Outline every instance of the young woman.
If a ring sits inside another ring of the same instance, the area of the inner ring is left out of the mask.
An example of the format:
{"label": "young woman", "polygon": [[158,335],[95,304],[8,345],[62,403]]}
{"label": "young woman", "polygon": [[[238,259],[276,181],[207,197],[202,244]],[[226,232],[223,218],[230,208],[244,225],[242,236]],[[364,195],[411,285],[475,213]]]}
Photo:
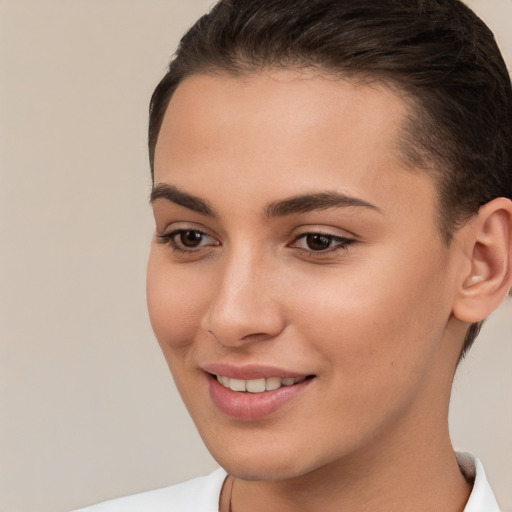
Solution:
{"label": "young woman", "polygon": [[454,454],[448,431],[448,407],[453,376],[462,354],[470,348],[484,319],[505,299],[512,285],[512,93],[508,73],[489,29],[459,0],[258,0],[223,0],[189,30],[152,98],[149,134],[153,187],[151,198],[157,228],[148,266],[148,305],[153,328],[184,401],[204,441],[222,468],[208,477],[92,507],[89,511],[202,511],[239,512],[292,511],[495,512],[499,510],[479,461],[468,454]]}

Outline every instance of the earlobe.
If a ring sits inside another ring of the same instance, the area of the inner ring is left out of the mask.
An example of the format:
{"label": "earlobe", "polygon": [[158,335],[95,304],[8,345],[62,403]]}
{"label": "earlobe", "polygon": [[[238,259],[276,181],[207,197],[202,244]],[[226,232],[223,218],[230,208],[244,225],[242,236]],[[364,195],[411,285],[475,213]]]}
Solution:
{"label": "earlobe", "polygon": [[512,285],[512,201],[505,198],[497,198],[481,207],[464,232],[465,242],[470,260],[469,272],[462,276],[461,284],[454,307],[454,316],[463,322],[474,323],[483,320],[498,307],[508,294]]}

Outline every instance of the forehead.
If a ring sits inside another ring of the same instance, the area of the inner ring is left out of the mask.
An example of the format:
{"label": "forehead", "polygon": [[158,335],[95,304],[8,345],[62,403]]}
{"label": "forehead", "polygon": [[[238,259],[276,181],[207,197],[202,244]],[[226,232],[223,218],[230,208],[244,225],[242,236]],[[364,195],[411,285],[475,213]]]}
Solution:
{"label": "forehead", "polygon": [[[274,139],[276,135],[282,135],[283,139],[306,135],[309,139],[322,137],[327,143],[332,141],[332,137],[325,137],[328,133],[339,135],[335,144],[351,146],[353,141],[364,131],[371,139],[374,145],[387,144],[387,150],[396,150],[401,127],[409,109],[396,90],[379,82],[366,82],[342,79],[308,70],[301,71],[290,69],[274,70],[270,69],[236,76],[227,74],[203,75],[193,75],[182,82],[173,94],[162,125],[158,142],[174,140],[178,137],[190,135],[201,145],[201,137],[221,137],[233,128],[240,129],[239,138],[243,138],[245,134],[258,135],[257,139],[245,140],[247,144],[265,143],[272,145],[269,139]],[[353,130],[343,130],[343,124],[352,126]]]}
{"label": "forehead", "polygon": [[407,194],[412,183],[430,194],[431,183],[424,173],[412,172],[400,154],[400,143],[404,123],[409,112],[407,103],[394,90],[382,84],[363,84],[306,71],[284,70],[269,70],[240,76],[222,75],[194,75],[180,84],[170,101],[161,129],[155,152],[155,182],[171,182],[198,195],[208,195],[213,190],[227,185],[249,196],[266,195],[270,201],[269,190],[261,185],[270,183],[277,198],[299,193],[315,188],[328,188],[357,194],[375,204],[381,196],[395,196],[399,193]]}

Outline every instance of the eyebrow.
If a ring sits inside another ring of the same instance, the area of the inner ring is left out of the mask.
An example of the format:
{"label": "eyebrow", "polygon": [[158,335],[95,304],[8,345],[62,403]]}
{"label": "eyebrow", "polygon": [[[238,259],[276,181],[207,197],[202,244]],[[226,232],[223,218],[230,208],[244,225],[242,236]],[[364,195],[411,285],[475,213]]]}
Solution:
{"label": "eyebrow", "polygon": [[158,184],[152,187],[150,198],[150,203],[153,204],[158,200],[163,199],[201,214],[214,217],[218,217],[215,211],[208,203],[208,202],[198,197],[180,190],[174,186],[166,184]]}
{"label": "eyebrow", "polygon": [[[265,209],[266,218],[281,217],[301,213],[305,213],[332,208],[350,207],[367,208],[378,212],[382,212],[378,207],[364,200],[341,193],[329,191],[295,196],[268,204]],[[155,185],[152,189],[150,196],[150,203],[152,204],[158,200],[163,199],[201,214],[214,217],[219,217],[214,208],[205,200],[196,196],[180,190],[174,186],[162,183]]]}
{"label": "eyebrow", "polygon": [[368,202],[358,198],[335,192],[324,192],[320,193],[308,194],[295,196],[281,201],[277,201],[269,204],[266,209],[266,213],[267,217],[285,216],[300,213],[305,213],[332,208],[349,207],[362,207],[371,209],[380,212],[382,211],[376,206]]}

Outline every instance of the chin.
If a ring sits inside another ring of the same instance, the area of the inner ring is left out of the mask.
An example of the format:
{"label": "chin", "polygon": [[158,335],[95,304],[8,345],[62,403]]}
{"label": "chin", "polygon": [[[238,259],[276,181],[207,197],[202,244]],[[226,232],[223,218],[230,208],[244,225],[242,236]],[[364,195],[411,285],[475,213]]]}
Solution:
{"label": "chin", "polygon": [[304,468],[299,467],[296,460],[288,464],[284,464],[282,460],[275,464],[268,461],[260,461],[254,460],[252,461],[225,461],[225,464],[220,463],[223,461],[218,461],[225,470],[232,476],[237,479],[247,481],[278,481],[292,479],[302,476],[310,472]]}
{"label": "chin", "polygon": [[213,449],[207,445],[213,457],[230,475],[237,479],[248,481],[274,481],[292,479],[305,475],[331,462],[329,457],[314,456],[314,450],[308,450],[303,444],[300,448],[281,442],[269,442],[249,447],[245,445],[242,449],[239,443],[230,443],[229,447],[217,447]]}

